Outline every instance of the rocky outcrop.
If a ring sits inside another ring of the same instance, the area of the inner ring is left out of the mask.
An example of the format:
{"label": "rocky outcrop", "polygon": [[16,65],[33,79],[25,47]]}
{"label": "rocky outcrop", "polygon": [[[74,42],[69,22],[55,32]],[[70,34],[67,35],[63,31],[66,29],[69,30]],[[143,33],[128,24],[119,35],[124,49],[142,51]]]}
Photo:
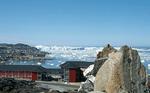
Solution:
{"label": "rocky outcrop", "polygon": [[1,79],[0,80],[0,93],[48,93],[48,90],[46,89],[44,89],[36,87],[36,83],[32,81],[18,80],[13,79],[9,78],[3,78]]}
{"label": "rocky outcrop", "polygon": [[140,58],[137,51],[135,50],[133,50],[127,46],[123,46],[119,51],[113,52],[109,54],[108,58],[100,68],[97,73],[96,76],[94,87],[94,91],[100,91],[106,93],[149,93],[147,92],[146,91],[146,72],[144,66],[141,64],[140,59]]}
{"label": "rocky outcrop", "polygon": [[109,44],[107,46],[103,48],[104,49],[97,54],[97,59],[102,58],[108,57],[109,53],[116,51],[118,51]]}
{"label": "rocky outcrop", "polygon": [[58,90],[57,91],[57,86],[55,91],[54,89],[53,90],[54,87],[53,85],[53,88],[49,88],[44,88],[40,87],[40,84],[36,82],[32,81],[21,80],[17,80],[10,78],[0,78],[0,93],[77,93],[77,91],[73,90],[67,90],[62,92]]}
{"label": "rocky outcrop", "polygon": [[[146,70],[142,63],[141,62],[140,57],[137,51],[132,49],[127,46],[123,46],[120,50],[117,50],[112,47],[109,45],[108,45],[102,50],[103,51],[98,53],[96,62],[95,63],[93,69],[90,73],[86,74],[87,75],[95,77],[96,78],[91,80],[91,77],[85,76],[88,77],[86,81],[81,85],[80,90],[84,91],[86,93],[149,93],[149,90],[147,84],[147,79],[146,74],[147,76]],[[88,82],[89,80],[90,82],[90,83]],[[91,88],[94,87],[94,89]],[[95,91],[92,91],[93,90]]]}
{"label": "rocky outcrop", "polygon": [[82,82],[79,89],[78,90],[79,93],[86,93],[94,90],[94,84],[95,78],[92,74],[91,76],[91,73],[94,67],[94,64],[91,65],[86,69],[85,70],[83,73],[84,77],[86,77],[87,78],[85,82]]}
{"label": "rocky outcrop", "polygon": [[19,43],[20,44],[0,44],[0,61],[3,62],[10,60],[34,60],[38,59],[36,60],[40,59],[39,60],[44,58],[48,53],[40,51],[40,50],[34,47],[32,47],[28,45]]}
{"label": "rocky outcrop", "polygon": [[113,47],[108,44],[105,48],[104,46],[104,49],[97,54],[97,59],[96,59],[92,73],[93,76],[97,76],[96,75],[99,69],[104,63],[108,58],[109,53],[111,53],[117,51],[117,50],[113,48]]}
{"label": "rocky outcrop", "polygon": [[94,90],[94,85],[95,77],[91,75],[89,76],[88,76],[86,81],[81,83],[80,88],[78,90],[79,93],[87,93]]}
{"label": "rocky outcrop", "polygon": [[84,72],[85,77],[87,77],[87,80],[81,84],[81,85],[78,91],[80,92],[84,92],[82,91],[86,92],[86,93],[94,90],[94,87],[95,77],[99,69],[104,63],[108,58],[109,53],[114,52],[117,50],[115,49],[111,46],[108,44],[102,51],[97,54],[97,58],[94,64],[94,65],[89,66]]}

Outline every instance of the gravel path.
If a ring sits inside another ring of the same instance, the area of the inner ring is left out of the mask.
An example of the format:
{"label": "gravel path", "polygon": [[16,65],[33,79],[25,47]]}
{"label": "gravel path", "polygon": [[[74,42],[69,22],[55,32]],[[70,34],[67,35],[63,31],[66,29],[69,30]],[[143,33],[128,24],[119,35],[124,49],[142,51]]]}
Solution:
{"label": "gravel path", "polygon": [[76,90],[77,91],[79,87],[79,85],[71,85],[57,82],[54,83],[54,82],[40,81],[36,81],[38,87],[44,88],[47,89],[57,90],[61,92],[68,91],[72,91]]}

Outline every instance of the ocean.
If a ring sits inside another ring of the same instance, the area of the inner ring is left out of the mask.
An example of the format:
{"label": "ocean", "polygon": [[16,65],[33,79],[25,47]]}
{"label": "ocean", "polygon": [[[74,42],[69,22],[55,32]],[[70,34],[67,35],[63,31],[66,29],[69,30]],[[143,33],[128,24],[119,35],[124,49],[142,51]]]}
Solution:
{"label": "ocean", "polygon": [[[11,61],[7,64],[18,65],[42,65],[43,67],[50,68],[59,68],[59,65],[67,61],[86,61],[93,62],[96,58],[97,53],[103,49],[103,47],[88,47],[90,46],[84,47],[80,47],[64,46],[45,46],[39,45],[41,46],[34,46],[37,48],[41,50],[42,51],[43,51],[51,53],[45,57],[50,58],[52,59],[50,60],[46,60],[37,62],[33,61],[27,62],[29,61]],[[139,54],[141,58],[141,61],[147,69],[150,74],[150,47],[134,47],[132,48],[138,50]],[[115,47],[116,49],[120,49],[120,47]]]}

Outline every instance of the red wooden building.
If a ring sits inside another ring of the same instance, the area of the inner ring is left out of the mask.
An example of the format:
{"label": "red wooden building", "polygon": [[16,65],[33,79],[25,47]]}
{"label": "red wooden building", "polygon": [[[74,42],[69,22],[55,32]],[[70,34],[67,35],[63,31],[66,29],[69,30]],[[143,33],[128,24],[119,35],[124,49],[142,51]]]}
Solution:
{"label": "red wooden building", "polygon": [[83,75],[83,70],[82,72],[81,68],[86,68],[92,64],[94,64],[94,62],[90,62],[80,61],[68,61],[65,63],[60,65],[61,69],[63,69],[63,80],[67,82],[80,82],[85,80],[85,77]]}
{"label": "red wooden building", "polygon": [[42,76],[43,73],[46,73],[46,69],[41,66],[35,65],[0,65],[0,78],[12,78],[19,79],[34,80],[40,80]]}

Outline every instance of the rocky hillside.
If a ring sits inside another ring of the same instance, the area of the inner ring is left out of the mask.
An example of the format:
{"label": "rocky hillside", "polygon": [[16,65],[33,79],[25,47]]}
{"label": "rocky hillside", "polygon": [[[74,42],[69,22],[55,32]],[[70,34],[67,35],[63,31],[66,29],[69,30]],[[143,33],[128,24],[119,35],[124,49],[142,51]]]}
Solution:
{"label": "rocky hillside", "polygon": [[39,59],[43,59],[47,53],[45,52],[43,52],[38,49],[34,47],[32,47],[28,45],[19,43],[20,44],[0,44],[0,60],[1,62],[11,60],[30,60]]}
{"label": "rocky hillside", "polygon": [[149,90],[147,84],[147,75],[146,70],[142,63],[141,62],[140,57],[137,51],[127,46],[124,46],[119,49],[121,50],[117,50],[112,47],[109,45],[108,45],[102,50],[104,51],[99,52],[93,68],[89,73],[89,74],[86,75],[87,79],[84,83],[82,83],[80,88],[79,91],[79,92],[83,93],[90,93],[88,92],[95,93],[149,93]]}
{"label": "rocky hillside", "polygon": [[[58,91],[57,88],[59,87],[56,87],[56,90],[50,88],[46,88],[40,87],[42,85],[46,87],[50,86],[49,85],[39,84],[37,82],[33,81],[17,80],[10,78],[0,78],[0,93],[77,93],[77,91],[69,90],[62,92]],[[54,85],[53,88],[55,87]]]}
{"label": "rocky hillside", "polygon": [[18,80],[13,79],[9,78],[1,78],[0,81],[0,93],[42,93],[40,92],[44,93],[48,93],[48,90],[44,89],[43,89],[36,87],[36,83],[32,81]]}

